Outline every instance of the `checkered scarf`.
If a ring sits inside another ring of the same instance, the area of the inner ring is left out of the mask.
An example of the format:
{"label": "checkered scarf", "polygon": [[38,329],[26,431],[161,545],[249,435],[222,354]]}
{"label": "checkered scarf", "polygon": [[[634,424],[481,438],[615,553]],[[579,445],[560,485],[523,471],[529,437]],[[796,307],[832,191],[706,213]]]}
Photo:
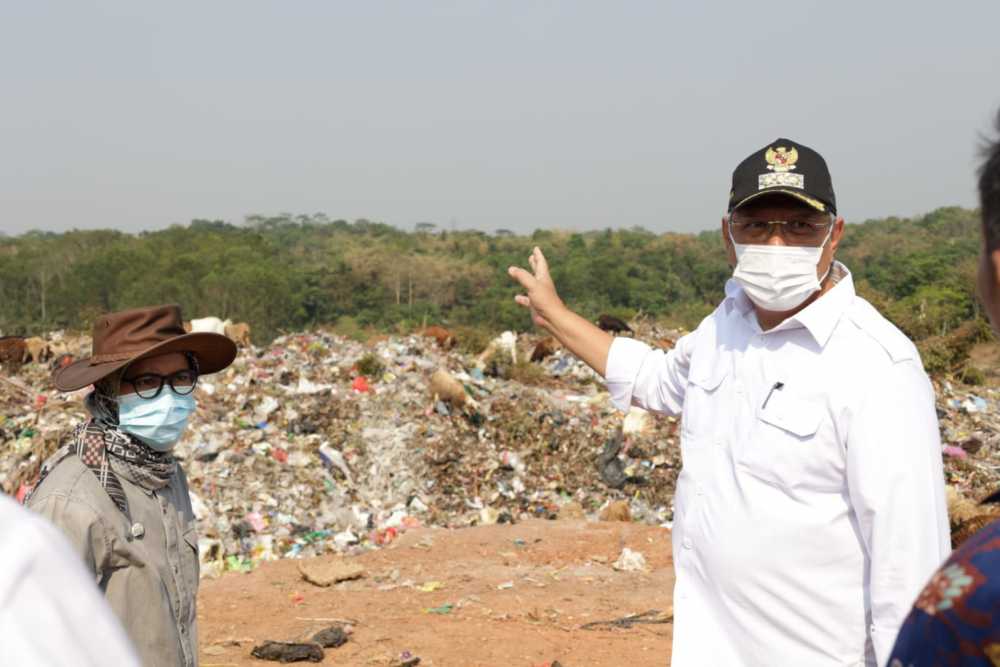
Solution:
{"label": "checkered scarf", "polygon": [[86,407],[93,417],[75,428],[69,442],[58,450],[42,467],[36,489],[50,472],[65,458],[75,454],[93,473],[120,511],[130,519],[127,499],[119,475],[148,490],[156,490],[166,487],[175,472],[177,464],[172,454],[168,452],[158,452],[121,430],[117,424],[117,403],[103,387],[99,387],[86,397]]}

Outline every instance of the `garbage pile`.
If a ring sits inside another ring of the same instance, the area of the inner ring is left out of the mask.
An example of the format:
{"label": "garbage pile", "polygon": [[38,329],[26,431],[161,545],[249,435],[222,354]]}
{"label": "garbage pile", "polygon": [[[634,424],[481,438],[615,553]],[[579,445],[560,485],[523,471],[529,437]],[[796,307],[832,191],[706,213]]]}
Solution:
{"label": "garbage pile", "polygon": [[[187,471],[194,509],[200,521],[203,571],[251,570],[260,559],[313,556],[332,551],[350,553],[390,544],[399,534],[420,524],[452,527],[520,521],[525,518],[598,517],[671,525],[674,483],[680,467],[678,420],[654,417],[636,408],[624,416],[614,409],[599,377],[564,349],[550,349],[530,362],[532,338],[497,338],[484,355],[469,355],[427,336],[384,337],[365,343],[319,331],[283,336],[264,348],[246,347],[227,371],[199,379],[198,412],[175,451]],[[0,376],[0,487],[21,497],[35,480],[39,466],[85,416],[81,392],[60,395],[50,384],[51,364],[27,364],[14,376]],[[949,495],[972,504],[1000,487],[1000,390],[935,381]],[[71,356],[86,356],[91,340],[58,332],[49,337]],[[636,337],[669,347],[679,334],[645,326],[637,327]]]}
{"label": "garbage pile", "polygon": [[[356,551],[390,544],[402,531],[422,524],[455,527],[522,520],[527,517],[596,516],[613,501],[626,501],[632,520],[661,524],[672,520],[672,494],[680,463],[676,420],[629,417],[628,423],[612,405],[600,379],[576,358],[560,349],[538,362],[529,362],[529,340],[519,340],[517,353],[502,344],[493,346],[493,357],[516,353],[518,361],[468,355],[420,335],[386,338],[365,344],[322,331],[283,336],[264,348],[244,348],[229,370],[199,379],[197,414],[175,451],[187,472],[194,509],[200,522],[203,571],[251,570],[258,560]],[[27,364],[17,376],[0,382],[0,482],[7,493],[24,495],[41,464],[85,415],[81,401],[86,391],[64,396],[53,389],[48,365]],[[70,346],[78,355],[86,355],[90,339],[77,337]],[[520,373],[533,379],[532,386],[515,379]]]}
{"label": "garbage pile", "polygon": [[980,499],[1000,489],[1000,389],[962,386],[945,380],[934,383],[938,399],[938,413],[947,482],[970,498]]}

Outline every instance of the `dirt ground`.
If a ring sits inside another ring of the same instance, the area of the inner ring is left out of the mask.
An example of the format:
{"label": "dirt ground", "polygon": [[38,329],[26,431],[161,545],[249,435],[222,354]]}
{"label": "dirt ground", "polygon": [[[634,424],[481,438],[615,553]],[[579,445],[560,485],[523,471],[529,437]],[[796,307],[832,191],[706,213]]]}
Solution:
{"label": "dirt ground", "polygon": [[[534,667],[558,660],[563,667],[622,666],[638,667],[668,664],[672,631],[671,623],[673,575],[668,530],[633,523],[531,520],[513,525],[495,525],[453,530],[427,527],[408,531],[387,547],[349,559],[365,568],[365,577],[322,589],[303,580],[295,559],[265,563],[249,574],[230,573],[201,582],[199,617],[202,667],[233,667],[270,664],[249,656],[254,645],[264,640],[301,641],[336,620],[350,620],[354,629],[349,642],[340,648],[326,650],[325,665],[389,665],[405,650],[421,658],[419,665],[441,667]],[[582,628],[586,624],[649,611],[658,610],[657,623],[635,625],[627,629],[612,627]],[[624,547],[643,553],[648,572],[621,572],[612,567]]]}

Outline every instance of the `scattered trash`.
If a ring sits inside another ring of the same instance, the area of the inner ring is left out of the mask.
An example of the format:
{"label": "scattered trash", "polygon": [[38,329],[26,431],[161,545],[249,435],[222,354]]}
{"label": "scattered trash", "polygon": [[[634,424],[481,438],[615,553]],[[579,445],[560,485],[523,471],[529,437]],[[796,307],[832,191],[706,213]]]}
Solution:
{"label": "scattered trash", "polygon": [[628,572],[639,571],[647,571],[647,566],[646,561],[642,553],[633,550],[627,547],[624,547],[618,559],[614,562],[612,566],[615,570]]}
{"label": "scattered trash", "polygon": [[325,656],[323,649],[318,643],[301,643],[266,641],[252,649],[251,654],[255,658],[283,663],[302,662],[321,662]]}
{"label": "scattered trash", "polygon": [[961,442],[959,446],[969,454],[972,455],[978,453],[983,446],[984,442],[981,438],[974,436]]}
{"label": "scattered trash", "polygon": [[652,417],[645,409],[632,406],[623,421],[623,433],[626,437],[634,435],[639,435],[648,432],[652,427]]}
{"label": "scattered trash", "polygon": [[433,592],[444,588],[445,586],[444,582],[438,581],[428,581],[421,585],[416,587],[418,591],[425,592]]}
{"label": "scattered trash", "polygon": [[409,650],[402,652],[399,657],[392,661],[389,667],[415,667],[420,664],[421,660],[420,657],[413,655]]}
{"label": "scattered trash", "polygon": [[644,612],[625,616],[620,618],[607,621],[596,621],[587,623],[580,626],[581,629],[609,628],[622,628],[627,629],[638,624],[664,624],[672,622],[674,616],[654,609]]}
{"label": "scattered trash", "polygon": [[961,459],[965,459],[968,455],[966,450],[959,446],[947,445],[942,446],[942,451],[945,455]]}
{"label": "scattered trash", "polygon": [[335,625],[321,630],[312,637],[312,641],[324,648],[337,648],[347,643],[349,634],[343,626]]}
{"label": "scattered trash", "polygon": [[425,608],[424,613],[443,615],[449,614],[455,609],[455,605],[451,603],[447,603],[437,607]]}
{"label": "scattered trash", "polygon": [[508,590],[514,588],[514,581],[508,581],[498,585],[497,588],[499,590]]}

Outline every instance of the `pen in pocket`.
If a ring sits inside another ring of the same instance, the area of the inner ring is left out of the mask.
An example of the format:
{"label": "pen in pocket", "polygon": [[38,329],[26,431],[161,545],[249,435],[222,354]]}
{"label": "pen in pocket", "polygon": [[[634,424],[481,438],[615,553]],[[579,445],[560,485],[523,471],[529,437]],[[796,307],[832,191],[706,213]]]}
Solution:
{"label": "pen in pocket", "polygon": [[784,387],[784,383],[780,381],[774,383],[767,395],[761,407],[762,410],[765,409],[772,395],[775,390],[780,390]]}

